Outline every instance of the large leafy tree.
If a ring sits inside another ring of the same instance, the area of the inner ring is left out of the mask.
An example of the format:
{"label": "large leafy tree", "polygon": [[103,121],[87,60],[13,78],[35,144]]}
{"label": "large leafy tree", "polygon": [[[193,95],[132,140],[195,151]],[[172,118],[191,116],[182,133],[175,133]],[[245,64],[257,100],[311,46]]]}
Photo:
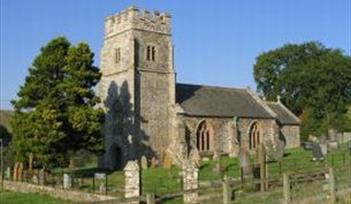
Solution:
{"label": "large leafy tree", "polygon": [[302,135],[323,133],[327,128],[337,128],[341,129],[351,124],[345,119],[344,115],[351,100],[351,57],[344,54],[341,50],[327,48],[320,43],[316,42],[308,42],[301,44],[287,44],[280,48],[269,51],[262,54],[257,57],[254,67],[254,77],[257,84],[257,91],[270,100],[275,100],[276,96],[280,95],[284,103],[303,119]]}
{"label": "large leafy tree", "polygon": [[101,153],[103,149],[103,138],[101,132],[101,126],[103,118],[103,110],[95,107],[99,103],[99,99],[95,94],[93,88],[98,82],[101,76],[97,67],[93,66],[93,59],[94,55],[87,44],[81,43],[73,47],[65,37],[59,37],[54,39],[44,46],[29,69],[29,75],[26,77],[24,85],[20,87],[18,94],[18,99],[13,101],[15,112],[12,120],[13,136],[13,143],[16,154],[16,158],[20,161],[25,160],[31,153],[46,166],[61,165],[67,163],[69,157],[68,153],[83,149],[87,150],[94,153]]}

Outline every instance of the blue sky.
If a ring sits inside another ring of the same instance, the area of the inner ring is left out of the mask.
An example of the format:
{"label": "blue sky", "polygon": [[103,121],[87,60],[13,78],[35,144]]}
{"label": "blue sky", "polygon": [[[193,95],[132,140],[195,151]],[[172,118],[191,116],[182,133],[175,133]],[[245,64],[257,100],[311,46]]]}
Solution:
{"label": "blue sky", "polygon": [[181,0],[175,1],[155,0],[126,1],[122,0],[0,0],[1,8],[0,101],[0,109],[11,109],[10,100],[15,98],[18,90],[28,72],[28,68],[37,54],[41,46],[56,36],[65,35],[73,44],[82,41],[89,43],[95,53],[95,64],[99,65],[99,57],[103,39],[103,23],[105,17],[133,5],[150,10],[170,11],[172,15],[173,31],[173,40],[176,47],[175,54],[175,62],[178,82],[238,87],[250,86],[254,90],[256,86],[253,79],[252,68],[256,57],[262,52],[279,47],[286,43],[301,43],[307,41],[319,41],[329,47],[344,49],[346,54],[351,55],[351,0],[219,0],[215,1],[205,0]]}

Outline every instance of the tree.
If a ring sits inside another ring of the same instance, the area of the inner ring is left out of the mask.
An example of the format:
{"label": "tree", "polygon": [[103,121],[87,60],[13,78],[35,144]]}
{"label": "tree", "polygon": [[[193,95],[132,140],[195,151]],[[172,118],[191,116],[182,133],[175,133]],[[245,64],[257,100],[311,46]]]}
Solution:
{"label": "tree", "polygon": [[12,120],[13,138],[13,143],[17,160],[24,161],[32,153],[43,165],[52,166],[67,164],[69,156],[68,152],[74,152],[81,149],[85,149],[96,154],[102,153],[103,149],[103,138],[101,132],[101,126],[104,114],[102,108],[95,108],[99,102],[99,98],[95,94],[93,88],[98,83],[101,76],[97,67],[93,66],[93,59],[94,55],[87,44],[81,43],[73,47],[65,37],[59,37],[54,39],[42,48],[39,54],[34,60],[32,65],[29,69],[29,75],[26,77],[24,85],[20,87],[18,94],[18,99],[12,101],[15,109],[15,113]]}
{"label": "tree", "polygon": [[351,102],[351,57],[343,54],[342,50],[328,48],[317,42],[308,42],[301,44],[287,44],[280,48],[266,52],[258,56],[254,68],[254,77],[257,84],[257,90],[269,100],[274,100],[279,94],[282,98],[282,101],[296,114],[301,116],[303,122],[302,131],[302,135],[314,134],[318,134],[325,131],[330,127],[342,129],[340,123],[343,119],[343,114],[347,111],[347,107]]}

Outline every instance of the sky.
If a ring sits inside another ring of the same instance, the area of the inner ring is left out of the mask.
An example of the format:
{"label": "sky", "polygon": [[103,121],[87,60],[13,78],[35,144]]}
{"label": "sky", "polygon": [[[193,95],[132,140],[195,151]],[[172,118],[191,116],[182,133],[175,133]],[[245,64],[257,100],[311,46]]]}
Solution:
{"label": "sky", "polygon": [[253,67],[256,57],[263,52],[277,48],[287,43],[302,43],[308,41],[318,41],[328,47],[343,49],[346,55],[351,55],[351,0],[201,0],[137,0],[131,1],[121,0],[0,0],[1,11],[0,40],[0,109],[12,109],[10,100],[15,99],[19,88],[23,83],[33,60],[39,53],[39,48],[57,36],[66,36],[72,43],[85,42],[90,45],[95,54],[95,63],[98,67],[100,60],[100,52],[103,41],[104,18],[118,12],[134,4],[141,9],[167,11],[172,14],[172,24],[173,42],[175,46],[175,65],[178,82],[235,87],[251,87],[254,91],[256,87],[253,77]]}

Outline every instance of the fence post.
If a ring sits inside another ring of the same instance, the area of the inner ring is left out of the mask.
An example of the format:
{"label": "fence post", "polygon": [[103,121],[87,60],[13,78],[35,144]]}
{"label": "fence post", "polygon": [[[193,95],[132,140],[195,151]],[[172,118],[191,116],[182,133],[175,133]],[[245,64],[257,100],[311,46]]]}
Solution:
{"label": "fence post", "polygon": [[226,177],[225,177],[222,183],[223,187],[223,204],[230,204],[231,202],[231,191],[228,178]]}
{"label": "fence post", "polygon": [[289,204],[290,200],[290,186],[289,177],[285,172],[283,175],[283,188],[284,200],[284,204]]}
{"label": "fence post", "polygon": [[147,193],[149,194],[146,194],[146,204],[155,204],[155,194],[151,193]]}
{"label": "fence post", "polygon": [[329,168],[329,186],[330,190],[331,202],[332,204],[336,204],[336,190],[335,181],[334,172],[333,168]]}

